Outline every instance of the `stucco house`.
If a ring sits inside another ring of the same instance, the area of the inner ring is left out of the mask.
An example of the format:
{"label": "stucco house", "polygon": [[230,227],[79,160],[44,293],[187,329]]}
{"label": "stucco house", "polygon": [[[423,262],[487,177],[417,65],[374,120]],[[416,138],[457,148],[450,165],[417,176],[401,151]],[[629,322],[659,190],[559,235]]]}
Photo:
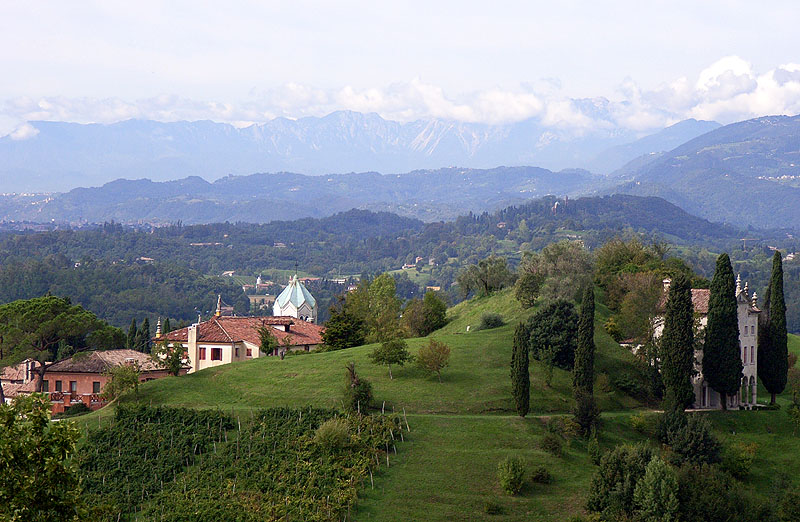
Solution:
{"label": "stucco house", "polygon": [[[94,411],[107,404],[101,398],[102,389],[111,378],[106,373],[113,367],[125,365],[137,365],[140,371],[139,381],[143,382],[168,376],[168,372],[149,355],[134,350],[118,349],[112,350],[84,352],[50,365],[45,374],[41,390],[49,395],[52,405],[52,413],[61,413],[67,407],[81,402]],[[4,368],[2,374],[4,392],[7,402],[20,394],[35,393],[38,376],[33,371],[36,366],[40,364],[32,360],[27,360],[17,366]],[[184,375],[188,368],[181,371]]]}
{"label": "stucco house", "polygon": [[[321,345],[323,328],[315,324],[298,318],[285,316],[277,317],[236,317],[216,315],[210,319],[155,337],[154,342],[164,341],[181,343],[186,351],[191,368],[189,373],[207,368],[244,360],[273,355],[281,355],[287,350],[297,350],[310,351]],[[261,327],[269,328],[269,332],[277,339],[279,346],[271,353],[265,353],[260,350],[260,338],[259,331]]]}
{"label": "stucco house", "polygon": [[[737,306],[740,352],[743,368],[740,392],[737,396],[728,396],[727,408],[737,408],[752,409],[757,403],[757,360],[758,318],[761,311],[757,305],[757,296],[754,291],[751,296],[747,283],[741,287],[741,278],[737,277],[735,294]],[[695,395],[694,409],[722,409],[720,394],[709,387],[702,374],[702,348],[695,351],[695,374],[692,379]],[[710,294],[710,289],[692,289],[692,302],[699,331],[706,328]],[[656,317],[654,328],[654,338],[660,338],[664,324],[663,317]],[[669,289],[671,280],[663,279],[665,296]]]}

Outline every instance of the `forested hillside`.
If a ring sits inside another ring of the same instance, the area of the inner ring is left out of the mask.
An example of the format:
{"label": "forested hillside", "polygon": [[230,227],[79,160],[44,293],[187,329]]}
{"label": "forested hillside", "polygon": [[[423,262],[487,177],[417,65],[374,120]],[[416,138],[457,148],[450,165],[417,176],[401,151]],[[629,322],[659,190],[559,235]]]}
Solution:
{"label": "forested hillside", "polygon": [[620,173],[635,180],[613,191],[641,195],[652,195],[662,197],[697,215],[742,226],[800,228],[800,116],[770,116],[727,125],[698,137],[644,165],[639,164]]}
{"label": "forested hillside", "polygon": [[[417,265],[417,269],[405,271],[397,286],[410,287],[401,294],[410,297],[419,286],[436,285],[450,292],[451,303],[461,297],[453,286],[460,268],[496,252],[510,258],[513,267],[523,250],[540,250],[545,244],[562,239],[580,239],[591,249],[616,236],[640,236],[646,241],[666,242],[703,275],[713,268],[713,252],[730,251],[742,264],[736,268],[759,290],[766,281],[766,242],[790,249],[793,240],[781,232],[756,232],[762,241],[750,242],[748,251],[741,251],[741,231],[692,216],[662,199],[619,195],[595,198],[563,199],[548,197],[496,212],[462,216],[451,222],[428,223],[387,213],[353,210],[326,218],[279,221],[261,225],[237,223],[134,229],[111,223],[91,229],[17,233],[8,231],[0,235],[0,297],[5,301],[50,293],[68,296],[118,326],[126,326],[133,316],[150,315],[152,324],[161,315],[188,321],[213,307],[217,292],[241,313],[248,309],[237,278],[217,278],[226,270],[248,278],[271,269],[295,270],[295,266],[305,274],[331,278],[397,270],[404,264]],[[800,291],[795,291],[793,265],[787,264],[787,300],[800,299]],[[326,306],[336,291],[332,287],[320,287]],[[800,328],[800,317],[789,319],[794,328]]]}

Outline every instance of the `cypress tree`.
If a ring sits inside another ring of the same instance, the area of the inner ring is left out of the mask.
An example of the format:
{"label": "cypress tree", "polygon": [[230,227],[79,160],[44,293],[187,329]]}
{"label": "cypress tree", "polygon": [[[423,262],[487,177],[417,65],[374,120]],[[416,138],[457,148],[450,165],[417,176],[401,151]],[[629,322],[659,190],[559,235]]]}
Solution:
{"label": "cypress tree", "polygon": [[724,252],[718,257],[715,272],[711,283],[708,316],[702,363],[703,374],[710,387],[720,394],[723,409],[727,409],[726,396],[738,394],[741,384],[743,366],[740,355],[738,320],[734,275],[729,256]]}
{"label": "cypress tree", "polygon": [[575,361],[573,369],[573,389],[576,406],[574,412],[576,422],[580,425],[584,435],[588,435],[596,424],[599,416],[599,411],[596,405],[593,394],[594,366],[594,354],[595,350],[594,339],[594,289],[592,284],[588,284],[584,289],[578,322],[577,347],[575,353]]}
{"label": "cypress tree", "polygon": [[593,394],[594,367],[594,355],[595,351],[594,336],[594,313],[595,309],[593,285],[589,284],[584,290],[578,323],[577,344],[573,373],[573,388],[576,393],[580,392]]}
{"label": "cypress tree", "polygon": [[529,411],[530,391],[529,358],[529,341],[530,331],[525,323],[519,323],[516,328],[513,339],[511,370],[512,392],[514,398],[516,410],[521,417],[525,417]]}
{"label": "cypress tree", "polygon": [[146,353],[150,353],[150,333],[149,320],[146,316],[143,321],[137,334],[137,345],[136,349],[141,352]]}
{"label": "cypress tree", "polygon": [[[788,355],[786,317],[786,310],[783,287],[783,276],[782,261],[780,252],[776,251],[773,257],[773,264],[771,278],[769,286],[765,324],[760,325],[759,336],[758,375],[767,390],[771,395],[771,404],[775,404],[776,395],[783,391],[787,383],[788,363]],[[764,338],[762,343],[762,334]]]}
{"label": "cypress tree", "polygon": [[130,325],[126,341],[126,348],[134,350],[136,349],[137,335],[137,329],[136,320],[137,319],[133,318]]}
{"label": "cypress tree", "polygon": [[170,322],[168,316],[164,321],[162,325],[162,334],[166,334],[170,332],[171,330]]}
{"label": "cypress tree", "polygon": [[666,391],[666,400],[665,409],[678,409],[682,411],[693,404],[695,398],[691,378],[694,367],[693,309],[690,283],[682,272],[674,280],[670,286],[665,312],[663,333],[661,337],[661,364],[662,376]]}

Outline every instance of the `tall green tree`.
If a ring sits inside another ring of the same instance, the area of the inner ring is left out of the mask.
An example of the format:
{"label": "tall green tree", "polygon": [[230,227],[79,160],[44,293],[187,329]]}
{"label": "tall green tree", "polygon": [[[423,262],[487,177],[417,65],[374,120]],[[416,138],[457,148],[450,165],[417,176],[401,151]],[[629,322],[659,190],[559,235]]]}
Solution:
{"label": "tall green tree", "polygon": [[457,277],[457,282],[461,292],[465,296],[472,294],[479,296],[486,296],[511,284],[514,280],[514,276],[508,267],[506,258],[499,256],[493,255],[482,260],[476,265],[469,265],[460,272]]}
{"label": "tall green tree", "polygon": [[709,386],[720,394],[723,409],[727,408],[727,396],[738,394],[740,387],[743,367],[740,355],[740,349],[735,279],[729,256],[724,252],[717,259],[715,271],[710,288],[709,306],[702,363],[703,375]]}
{"label": "tall green tree", "polygon": [[126,340],[126,348],[128,349],[135,350],[136,348],[137,333],[138,331],[135,317],[131,319],[131,324],[129,328],[128,333]]}
{"label": "tall green tree", "polygon": [[172,331],[170,323],[169,317],[166,317],[162,325],[162,334],[166,334],[171,332]]}
{"label": "tall green tree", "polygon": [[664,327],[661,339],[661,371],[664,385],[666,389],[666,408],[683,410],[693,404],[695,398],[691,379],[694,369],[694,318],[690,282],[684,275],[679,273],[671,283],[667,300],[664,318]]}
{"label": "tall green tree", "polygon": [[517,412],[521,417],[525,417],[529,411],[530,393],[529,352],[529,342],[530,332],[527,326],[524,322],[520,322],[517,326],[514,333],[512,349],[511,371],[512,393],[515,403],[515,407]]}
{"label": "tall green tree", "polygon": [[393,379],[391,368],[392,364],[403,366],[408,361],[412,359],[412,355],[408,352],[406,340],[396,338],[383,342],[372,351],[369,356],[373,363],[379,365],[386,365],[389,373],[390,379]]}
{"label": "tall green tree", "polygon": [[137,332],[136,337],[136,345],[135,349],[143,353],[150,353],[151,349],[151,342],[149,320],[146,316],[140,326]]}
{"label": "tall green tree", "polygon": [[50,402],[43,394],[20,395],[10,404],[0,403],[0,520],[41,522],[53,520],[75,521],[84,519],[80,510],[80,486],[77,465],[71,460],[80,432],[71,422],[50,422]]}
{"label": "tall green tree", "polygon": [[578,320],[577,341],[573,371],[573,392],[576,403],[574,412],[576,421],[581,427],[583,434],[588,435],[596,424],[599,416],[599,412],[593,394],[595,346],[594,341],[594,316],[595,308],[593,284],[586,284],[583,291],[580,313]]}
{"label": "tall green tree", "polygon": [[767,316],[759,331],[758,375],[771,397],[771,404],[775,404],[776,395],[782,392],[786,387],[788,371],[788,353],[786,315],[786,308],[784,296],[782,259],[780,252],[776,251],[773,257],[772,273],[768,290],[768,307],[763,313]]}
{"label": "tall green tree", "polygon": [[48,368],[60,360],[68,358],[78,352],[95,349],[104,350],[124,346],[125,336],[121,330],[110,326],[90,312],[77,305],[73,305],[69,299],[52,296],[15,301],[0,306],[0,353],[4,354],[0,362],[0,366],[18,363],[27,358],[32,358],[38,362],[35,369],[37,376],[36,390],[41,391],[42,383]]}
{"label": "tall green tree", "polygon": [[527,322],[531,332],[529,344],[532,356],[539,360],[546,361],[551,358],[554,365],[567,370],[572,370],[574,364],[575,352],[577,341],[577,324],[578,318],[572,303],[564,300],[554,300],[537,310]]}
{"label": "tall green tree", "polygon": [[323,341],[328,348],[336,350],[362,345],[365,341],[363,321],[350,312],[342,305],[331,307],[330,317],[325,324],[325,329],[322,334]]}

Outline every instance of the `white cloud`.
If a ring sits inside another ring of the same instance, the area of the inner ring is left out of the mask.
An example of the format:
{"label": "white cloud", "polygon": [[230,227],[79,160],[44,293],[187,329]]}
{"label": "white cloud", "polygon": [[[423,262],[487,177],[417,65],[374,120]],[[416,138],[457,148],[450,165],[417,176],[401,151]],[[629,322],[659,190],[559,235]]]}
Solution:
{"label": "white cloud", "polygon": [[230,123],[240,126],[268,121],[279,116],[294,118],[325,115],[337,110],[352,110],[367,113],[375,112],[387,119],[405,121],[430,118],[491,124],[502,124],[535,118],[541,126],[577,134],[618,127],[644,133],[690,117],[726,123],[764,115],[800,113],[800,63],[784,64],[762,73],[755,71],[750,63],[738,56],[727,56],[711,64],[693,78],[685,76],[645,91],[633,79],[627,78],[619,85],[615,99],[570,99],[561,94],[563,88],[558,80],[551,78],[525,83],[514,89],[498,87],[451,96],[442,87],[417,78],[383,87],[358,88],[350,85],[331,89],[323,89],[295,82],[264,90],[251,90],[247,99],[240,101],[200,101],[173,95],[165,95],[137,100],[54,97],[35,98],[23,97],[6,100],[0,107],[0,120],[14,139],[25,139],[34,135],[35,129],[25,122],[40,120],[110,123],[135,118],[165,121],[205,119]]}
{"label": "white cloud", "polygon": [[9,135],[12,140],[19,141],[26,140],[34,137],[39,134],[39,130],[29,123],[25,123],[13,131]]}

